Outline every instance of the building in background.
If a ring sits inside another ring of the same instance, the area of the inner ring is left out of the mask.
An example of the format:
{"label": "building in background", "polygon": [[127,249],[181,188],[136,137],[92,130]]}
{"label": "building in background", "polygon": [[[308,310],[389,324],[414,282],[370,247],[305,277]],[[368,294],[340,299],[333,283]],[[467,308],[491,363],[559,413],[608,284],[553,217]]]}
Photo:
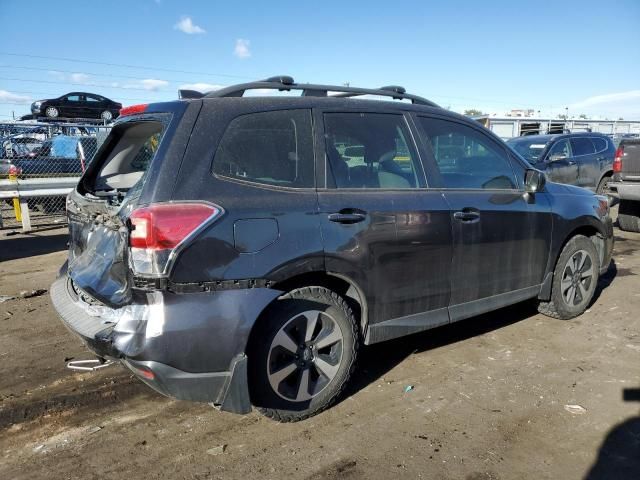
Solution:
{"label": "building in background", "polygon": [[472,117],[504,140],[511,138],[526,135],[554,133],[581,132],[596,132],[611,135],[631,134],[640,136],[640,120],[612,120],[590,119],[554,119],[524,116],[499,116],[482,115]]}

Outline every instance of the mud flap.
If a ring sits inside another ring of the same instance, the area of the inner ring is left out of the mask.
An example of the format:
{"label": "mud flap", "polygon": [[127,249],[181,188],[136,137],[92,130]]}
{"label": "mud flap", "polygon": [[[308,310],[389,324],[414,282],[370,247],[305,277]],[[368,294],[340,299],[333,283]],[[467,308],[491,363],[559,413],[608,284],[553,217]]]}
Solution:
{"label": "mud flap", "polygon": [[246,355],[242,354],[235,359],[230,378],[222,402],[220,406],[220,410],[234,413],[243,414],[250,413],[252,408],[249,395],[248,382],[247,365],[248,361]]}

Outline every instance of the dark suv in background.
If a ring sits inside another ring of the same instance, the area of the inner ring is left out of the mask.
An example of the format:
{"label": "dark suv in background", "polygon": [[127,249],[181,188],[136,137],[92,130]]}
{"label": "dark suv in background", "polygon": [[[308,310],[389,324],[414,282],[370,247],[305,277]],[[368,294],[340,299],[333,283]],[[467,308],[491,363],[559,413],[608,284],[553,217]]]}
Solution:
{"label": "dark suv in background", "polygon": [[584,187],[601,194],[609,193],[608,185],[612,178],[613,172],[613,163],[616,149],[611,138],[605,135],[596,133],[571,133],[569,134],[541,135],[533,135],[508,139],[507,144],[526,159],[534,167],[545,172],[547,176],[551,181]]}
{"label": "dark suv in background", "polygon": [[[120,361],[151,388],[173,397],[217,404],[224,410],[245,413],[254,405],[267,415],[281,421],[301,420],[329,406],[343,391],[353,371],[360,347],[454,322],[524,300],[535,299],[542,313],[565,320],[581,314],[593,297],[599,275],[608,269],[614,241],[607,199],[580,188],[552,183],[481,125],[395,86],[371,89],[293,83],[291,77],[275,77],[264,81],[242,84],[179,101],[127,107],[67,201],[70,231],[69,258],[51,289],[52,302],[65,323],[102,359]],[[243,97],[244,91],[259,89],[302,91],[302,96]],[[366,95],[405,100],[394,102],[357,98]]]}

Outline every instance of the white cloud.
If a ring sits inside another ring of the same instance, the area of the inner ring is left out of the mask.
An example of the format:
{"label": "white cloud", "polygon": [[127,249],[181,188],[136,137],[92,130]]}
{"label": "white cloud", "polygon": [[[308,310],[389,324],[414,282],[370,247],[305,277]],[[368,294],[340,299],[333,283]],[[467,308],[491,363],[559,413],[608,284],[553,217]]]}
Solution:
{"label": "white cloud", "polygon": [[208,92],[221,89],[225,87],[223,85],[203,83],[199,83],[183,84],[178,88],[184,90],[194,90],[200,92]]}
{"label": "white cloud", "polygon": [[569,105],[568,104],[570,115],[575,115],[584,113],[590,115],[596,115],[608,117],[623,117],[626,119],[640,119],[640,90],[633,90],[629,91],[592,96]]}
{"label": "white cloud", "polygon": [[203,34],[207,32],[204,29],[194,24],[191,17],[187,16],[183,16],[178,23],[174,24],[174,29],[179,30],[187,34]]}
{"label": "white cloud", "polygon": [[156,91],[169,85],[169,82],[164,80],[154,79],[145,79],[140,81],[142,88],[152,91]]}
{"label": "white cloud", "polygon": [[640,101],[640,90],[633,90],[631,91],[600,95],[589,97],[579,102],[572,104],[571,107],[576,108],[582,108],[605,104],[618,103],[632,101]]}
{"label": "white cloud", "polygon": [[83,73],[72,73],[69,77],[69,78],[72,83],[79,83],[83,84],[88,83],[91,79],[92,78],[88,75]]}
{"label": "white cloud", "polygon": [[31,103],[32,99],[28,96],[15,94],[5,90],[0,90],[0,101],[3,102],[22,104],[27,104]]}
{"label": "white cloud", "polygon": [[168,86],[169,82],[164,80],[156,79],[145,79],[130,83],[121,85],[117,82],[110,83],[110,86],[115,88],[134,89],[140,89],[152,91],[157,91]]}
{"label": "white cloud", "polygon": [[250,41],[245,39],[237,39],[235,44],[234,51],[234,55],[241,59],[245,59],[251,57],[251,53],[249,48],[250,44]]}
{"label": "white cloud", "polygon": [[64,73],[58,71],[52,70],[46,72],[51,76],[58,79],[63,80],[65,77]]}

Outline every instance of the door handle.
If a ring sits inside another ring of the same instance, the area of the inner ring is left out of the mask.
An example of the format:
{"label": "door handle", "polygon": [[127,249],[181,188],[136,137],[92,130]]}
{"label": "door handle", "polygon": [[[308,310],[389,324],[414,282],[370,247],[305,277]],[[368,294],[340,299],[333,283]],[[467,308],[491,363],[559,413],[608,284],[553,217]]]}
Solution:
{"label": "door handle", "polygon": [[366,214],[362,213],[354,212],[340,212],[336,213],[332,213],[328,215],[329,221],[338,223],[347,224],[352,224],[361,222],[366,219]]}
{"label": "door handle", "polygon": [[458,211],[453,214],[454,219],[464,222],[469,222],[469,223],[477,221],[480,219],[480,213],[476,211]]}
{"label": "door handle", "polygon": [[569,165],[571,166],[576,164],[576,161],[572,160],[569,160],[568,162],[568,166]]}

